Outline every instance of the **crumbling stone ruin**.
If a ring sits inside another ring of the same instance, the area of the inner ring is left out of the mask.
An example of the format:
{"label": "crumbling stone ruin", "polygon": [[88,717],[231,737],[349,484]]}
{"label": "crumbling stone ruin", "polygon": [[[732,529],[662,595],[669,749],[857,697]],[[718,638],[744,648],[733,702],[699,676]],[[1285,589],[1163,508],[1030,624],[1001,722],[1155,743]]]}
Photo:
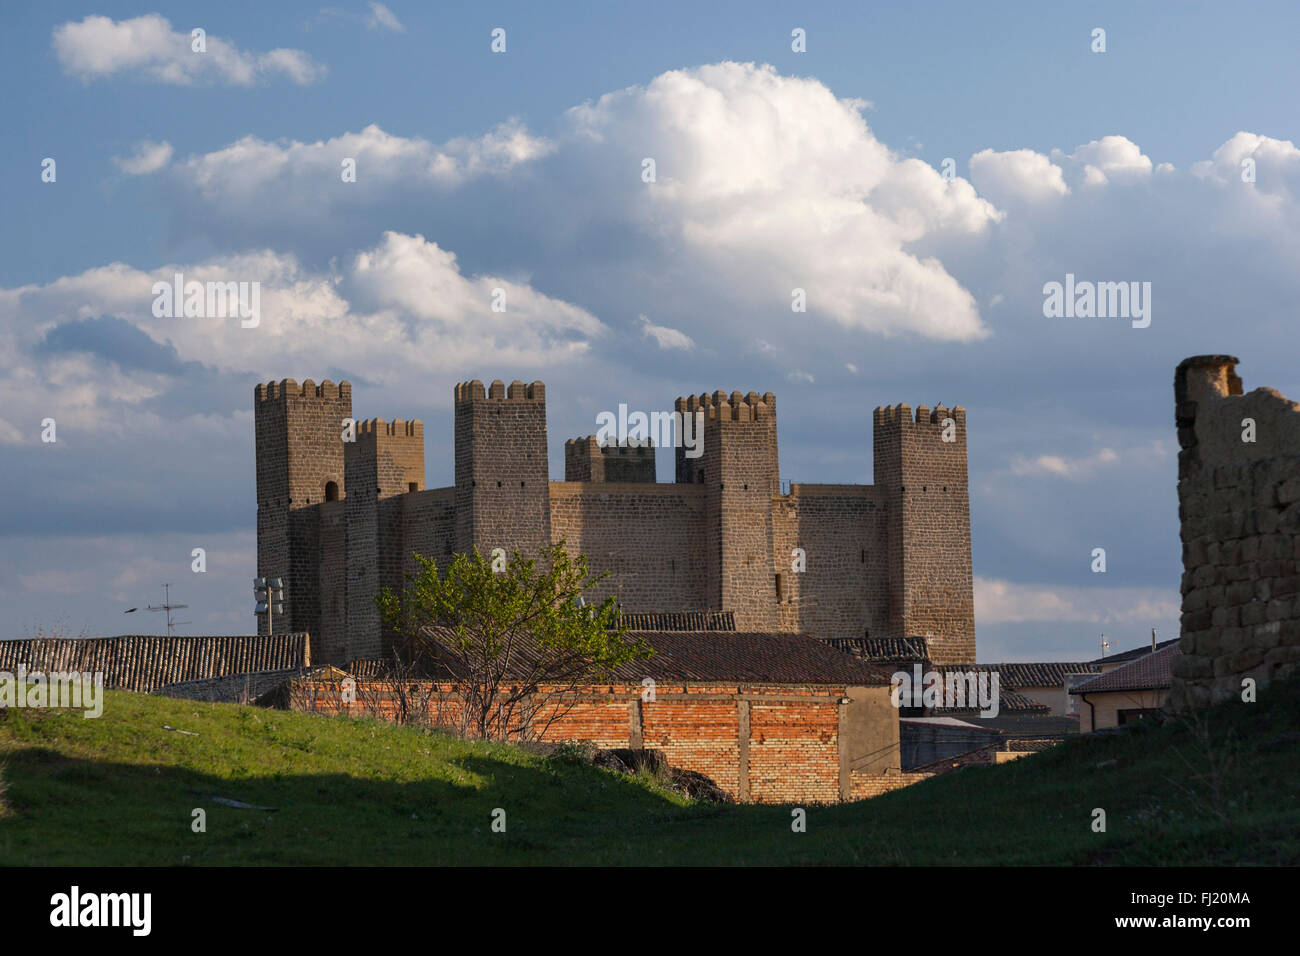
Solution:
{"label": "crumbling stone ruin", "polygon": [[[655,482],[654,447],[602,447],[590,436],[565,443],[565,481],[550,481],[544,383],[465,382],[454,387],[454,486],[426,490],[423,423],[374,419],[356,423],[355,441],[344,441],[344,422],[352,417],[351,384],[287,380],[256,386],[255,409],[259,576],[285,579],[284,615],[276,615],[273,630],[310,632],[317,661],[340,664],[383,655],[385,647],[374,596],[384,586],[400,588],[415,551],[444,565],[456,552],[533,551],[561,540],[611,575],[602,585],[628,612],[731,611],[741,632],[802,633],[824,638],[924,637],[935,665],[974,664],[975,644],[965,409],[894,406],[874,409],[874,485],[794,484],[783,494],[778,469],[775,396],[723,391],[676,399],[675,413],[702,422],[702,451],[695,458],[676,448],[676,482]],[[867,417],[864,407],[834,410],[849,442],[863,440],[854,425]]]}
{"label": "crumbling stone ruin", "polygon": [[1183,551],[1181,654],[1173,663],[1173,684],[1167,704],[1175,710],[1201,706],[1241,694],[1244,678],[1254,678],[1258,684],[1295,675],[1300,657],[1300,405],[1270,388],[1259,388],[1245,395],[1235,368],[1239,360],[1226,354],[1190,357],[1179,364],[1175,376],[1176,421],[1180,446],[1178,487]]}

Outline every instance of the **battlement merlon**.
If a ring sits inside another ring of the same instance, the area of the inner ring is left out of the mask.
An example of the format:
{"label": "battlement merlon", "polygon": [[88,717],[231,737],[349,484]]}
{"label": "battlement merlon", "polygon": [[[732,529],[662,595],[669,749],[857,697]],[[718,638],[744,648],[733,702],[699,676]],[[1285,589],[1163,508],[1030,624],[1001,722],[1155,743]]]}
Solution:
{"label": "battlement merlon", "polygon": [[500,380],[495,380],[486,388],[481,380],[474,379],[468,382],[462,382],[454,385],[454,402],[459,403],[475,401],[529,401],[545,403],[545,385],[540,380],[527,384],[515,379],[508,387]]}
{"label": "battlement merlon", "polygon": [[959,406],[948,408],[940,404],[933,408],[923,405],[917,406],[914,415],[910,406],[904,403],[898,405],[878,407],[873,410],[873,425],[878,427],[903,424],[910,425],[934,425],[942,427],[944,420],[951,417],[960,430],[964,430],[966,419],[966,408]]}
{"label": "battlement merlon", "polygon": [[326,378],[318,385],[311,379],[307,379],[300,385],[293,379],[287,378],[279,381],[255,385],[255,401],[259,403],[270,401],[282,401],[289,397],[331,399],[351,400],[351,382],[344,380],[336,384]]}
{"label": "battlement merlon", "polygon": [[706,420],[756,421],[775,416],[776,410],[775,395],[770,391],[760,396],[755,390],[743,395],[737,390],[729,393],[719,390],[711,394],[707,393],[677,398],[674,402],[674,411],[684,414],[702,411]]}
{"label": "battlement merlon", "polygon": [[373,438],[379,435],[399,438],[403,437],[423,440],[424,431],[421,419],[406,420],[399,418],[388,421],[382,418],[357,421],[355,425],[358,438],[364,435]]}
{"label": "battlement merlon", "polygon": [[423,423],[418,419],[408,421],[400,418],[389,421],[379,418],[355,422],[355,441],[344,444],[348,486],[358,491],[373,489],[380,498],[425,489],[424,433]]}
{"label": "battlement merlon", "polygon": [[655,482],[655,449],[652,438],[645,438],[644,443],[629,441],[622,445],[612,443],[601,445],[595,435],[565,440],[565,480],[585,482]]}

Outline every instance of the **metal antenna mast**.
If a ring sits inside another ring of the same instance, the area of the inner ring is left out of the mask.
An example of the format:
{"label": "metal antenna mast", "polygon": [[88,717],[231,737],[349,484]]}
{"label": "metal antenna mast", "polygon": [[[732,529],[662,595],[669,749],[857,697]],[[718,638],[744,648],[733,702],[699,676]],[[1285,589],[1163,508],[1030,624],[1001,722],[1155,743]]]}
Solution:
{"label": "metal antenna mast", "polygon": [[163,605],[157,606],[148,606],[146,610],[153,611],[165,611],[167,618],[167,628],[169,637],[174,635],[174,627],[178,624],[185,624],[191,622],[173,622],[171,615],[172,610],[186,609],[189,605],[179,604],[171,604],[169,594],[169,583],[164,583],[165,596]]}

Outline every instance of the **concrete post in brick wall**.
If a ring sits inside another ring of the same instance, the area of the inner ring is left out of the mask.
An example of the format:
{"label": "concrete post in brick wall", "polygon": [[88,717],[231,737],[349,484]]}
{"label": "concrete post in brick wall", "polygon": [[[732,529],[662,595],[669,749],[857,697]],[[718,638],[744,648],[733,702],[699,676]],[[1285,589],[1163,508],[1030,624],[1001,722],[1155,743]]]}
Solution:
{"label": "concrete post in brick wall", "polygon": [[749,775],[750,733],[750,702],[742,697],[737,703],[738,734],[737,739],[738,773],[738,783],[737,798],[740,803],[749,802],[751,798]]}

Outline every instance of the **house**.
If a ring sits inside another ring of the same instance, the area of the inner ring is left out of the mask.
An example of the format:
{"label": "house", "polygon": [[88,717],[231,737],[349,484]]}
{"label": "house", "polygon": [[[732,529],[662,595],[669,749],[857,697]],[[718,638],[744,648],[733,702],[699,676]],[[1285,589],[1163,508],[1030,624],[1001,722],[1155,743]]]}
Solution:
{"label": "house", "polygon": [[1087,732],[1124,725],[1160,711],[1164,706],[1167,694],[1172,683],[1172,662],[1182,654],[1178,640],[1162,643],[1154,652],[1146,649],[1135,658],[1071,689],[1070,693],[1077,696],[1080,702],[1079,713],[1080,731]]}
{"label": "house", "polygon": [[1101,657],[1090,662],[1086,666],[1103,673],[1116,669],[1160,649],[1167,647],[1177,642],[1179,638],[1174,638],[1147,646],[1145,645],[1123,653]]}

